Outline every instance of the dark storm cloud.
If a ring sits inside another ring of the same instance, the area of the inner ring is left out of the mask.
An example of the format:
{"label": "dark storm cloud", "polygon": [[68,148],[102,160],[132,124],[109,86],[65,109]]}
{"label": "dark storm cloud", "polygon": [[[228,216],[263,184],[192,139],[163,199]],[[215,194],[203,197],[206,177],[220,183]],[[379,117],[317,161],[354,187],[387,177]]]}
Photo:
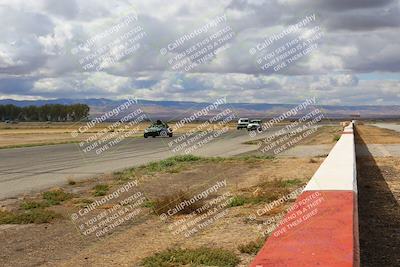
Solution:
{"label": "dark storm cloud", "polygon": [[132,87],[137,88],[150,88],[155,85],[160,81],[156,80],[136,80],[132,83]]}
{"label": "dark storm cloud", "polygon": [[369,9],[379,7],[383,7],[389,4],[397,2],[396,0],[326,0],[322,1],[306,0],[293,1],[295,6],[301,6],[306,7],[310,9],[313,8],[322,10],[333,11],[343,11],[355,9]]}
{"label": "dark storm cloud", "polygon": [[373,9],[368,9],[356,10],[352,12],[343,12],[339,13],[334,16],[327,16],[325,20],[325,25],[331,30],[338,30],[345,29],[355,31],[370,31],[375,30],[380,28],[391,27],[395,28],[400,26],[400,18],[399,7],[398,3],[385,8]]}
{"label": "dark storm cloud", "polygon": [[30,92],[33,87],[33,85],[35,81],[35,79],[29,78],[0,78],[0,93],[14,95],[25,95],[30,94]]}

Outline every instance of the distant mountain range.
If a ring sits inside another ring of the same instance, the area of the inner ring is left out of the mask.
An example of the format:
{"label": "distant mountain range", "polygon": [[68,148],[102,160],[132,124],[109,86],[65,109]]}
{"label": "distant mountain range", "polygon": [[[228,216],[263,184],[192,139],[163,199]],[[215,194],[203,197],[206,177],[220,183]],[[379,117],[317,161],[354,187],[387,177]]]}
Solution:
{"label": "distant mountain range", "polygon": [[[180,101],[164,101],[138,100],[138,106],[152,119],[177,120],[188,116],[212,103],[207,103]],[[349,118],[400,118],[400,105],[382,106],[371,105],[355,106],[341,106],[323,105],[318,107],[324,114],[326,118],[336,119]],[[11,104],[22,107],[31,105],[40,106],[47,104],[69,104],[80,103],[89,105],[91,109],[90,116],[93,117],[100,115],[126,102],[126,100],[113,100],[101,98],[102,99],[65,99],[43,100],[18,100],[6,99],[0,100],[0,105]],[[220,109],[229,108],[239,117],[245,117],[265,119],[277,116],[297,106],[297,104],[279,104],[257,103],[228,103],[223,105]],[[210,117],[220,111],[217,110],[209,113]],[[305,114],[303,112],[298,114]]]}

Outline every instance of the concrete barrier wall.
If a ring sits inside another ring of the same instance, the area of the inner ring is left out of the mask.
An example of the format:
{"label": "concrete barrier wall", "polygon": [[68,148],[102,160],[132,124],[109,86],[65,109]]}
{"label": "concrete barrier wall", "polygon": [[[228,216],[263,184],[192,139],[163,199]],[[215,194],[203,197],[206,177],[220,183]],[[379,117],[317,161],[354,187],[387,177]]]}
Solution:
{"label": "concrete barrier wall", "polygon": [[249,266],[253,267],[280,266],[293,266],[297,267],[306,266],[359,266],[358,214],[355,146],[353,129],[354,121],[345,128],[339,140],[319,168],[289,211],[282,220],[280,224],[271,234],[253,261]]}

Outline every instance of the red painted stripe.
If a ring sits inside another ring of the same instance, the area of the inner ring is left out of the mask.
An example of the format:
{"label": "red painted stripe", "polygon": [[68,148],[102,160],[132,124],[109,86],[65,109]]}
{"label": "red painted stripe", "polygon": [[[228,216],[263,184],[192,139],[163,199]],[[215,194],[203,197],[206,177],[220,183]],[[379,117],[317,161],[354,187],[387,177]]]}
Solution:
{"label": "red painted stripe", "polygon": [[250,266],[252,267],[281,266],[288,266],[299,267],[306,266],[333,267],[358,266],[358,231],[354,231],[354,227],[359,228],[356,219],[358,217],[357,208],[357,195],[352,191],[305,191],[299,197],[293,206],[294,207],[285,217],[282,221],[283,222],[270,236]]}

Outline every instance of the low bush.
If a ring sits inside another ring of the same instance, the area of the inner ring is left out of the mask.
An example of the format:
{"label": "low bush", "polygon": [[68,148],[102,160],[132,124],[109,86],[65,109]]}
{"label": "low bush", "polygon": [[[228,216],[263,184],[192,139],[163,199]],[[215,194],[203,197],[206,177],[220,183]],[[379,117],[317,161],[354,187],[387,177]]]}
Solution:
{"label": "low bush", "polygon": [[292,179],[288,180],[274,180],[265,182],[259,185],[260,191],[256,194],[251,193],[246,193],[243,195],[235,196],[229,206],[232,207],[241,206],[245,204],[257,204],[265,202],[271,202],[276,200],[290,193],[293,189],[293,188],[301,186],[304,182],[298,179]]}
{"label": "low bush", "polygon": [[48,205],[58,205],[67,200],[71,199],[73,196],[72,194],[64,192],[63,190],[59,189],[58,190],[48,191],[43,193],[42,195],[43,199],[47,202]]}
{"label": "low bush", "polygon": [[72,179],[68,179],[68,185],[75,185],[76,183],[77,182]]}
{"label": "low bush", "polygon": [[94,185],[93,191],[94,189],[94,196],[103,196],[107,194],[109,190],[109,186],[105,184],[99,184],[95,186]]}
{"label": "low bush", "polygon": [[143,203],[143,207],[154,209],[156,207],[156,203],[154,201],[148,200]]}
{"label": "low bush", "polygon": [[42,202],[30,201],[26,201],[22,203],[21,202],[20,207],[21,209],[26,210],[41,208],[44,208],[50,206],[47,202],[43,201]]}
{"label": "low bush", "polygon": [[157,172],[170,171],[177,172],[177,166],[178,168],[180,163],[198,161],[202,159],[203,158],[191,155],[179,155],[181,156],[177,156],[154,162],[151,162],[143,167],[144,168],[148,171],[151,172]]}
{"label": "low bush", "polygon": [[114,173],[116,179],[121,181],[125,181],[130,180],[138,176],[145,174],[152,174],[158,172],[162,172],[177,173],[182,170],[186,163],[190,162],[194,162],[198,161],[207,160],[206,158],[199,157],[191,155],[179,155],[181,156],[176,156],[168,158],[164,160],[157,161],[151,162],[147,164],[117,172]]}
{"label": "low bush", "polygon": [[171,249],[161,252],[155,254],[155,255],[148,257],[143,260],[141,264],[146,267],[164,267],[187,266],[216,266],[231,267],[236,266],[239,262],[238,257],[232,252],[227,250],[216,248],[208,248],[203,247],[195,249]]}
{"label": "low bush", "polygon": [[242,253],[254,255],[258,253],[258,252],[264,244],[265,243],[265,239],[264,238],[260,238],[255,241],[251,241],[245,244],[240,245],[238,246],[238,250]]}
{"label": "low bush", "polygon": [[26,224],[33,223],[38,224],[43,223],[47,223],[53,220],[53,219],[61,217],[60,215],[52,211],[42,209],[38,208],[40,209],[31,209],[31,210],[11,212],[7,211],[0,211],[0,224]]}
{"label": "low bush", "polygon": [[231,200],[229,204],[229,207],[235,207],[244,205],[246,202],[246,198],[242,196],[234,196]]}

